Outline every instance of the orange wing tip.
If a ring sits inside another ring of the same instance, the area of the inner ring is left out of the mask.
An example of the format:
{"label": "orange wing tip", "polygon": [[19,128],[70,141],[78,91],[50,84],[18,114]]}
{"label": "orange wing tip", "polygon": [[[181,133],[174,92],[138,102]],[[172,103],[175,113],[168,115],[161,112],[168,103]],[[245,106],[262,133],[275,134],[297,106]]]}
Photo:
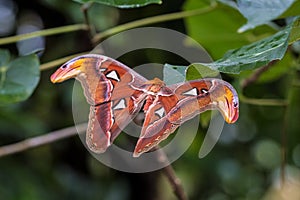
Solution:
{"label": "orange wing tip", "polygon": [[80,70],[75,68],[70,70],[65,70],[61,68],[58,68],[56,72],[51,75],[50,79],[52,83],[57,83],[62,82],[68,79],[76,77],[81,71]]}
{"label": "orange wing tip", "polygon": [[51,75],[50,79],[52,83],[56,83],[59,82],[58,76],[59,72],[58,73],[59,70],[59,68],[56,72]]}
{"label": "orange wing tip", "polygon": [[86,59],[85,58],[77,57],[69,61],[64,64],[53,73],[50,78],[51,82],[56,83],[62,82],[66,80],[71,78],[75,78],[77,75],[81,73],[82,66]]}
{"label": "orange wing tip", "polygon": [[221,97],[218,106],[219,104],[219,109],[223,116],[226,122],[230,124],[234,123],[238,120],[239,114],[239,100],[236,92],[234,88],[230,85],[230,87],[227,85],[224,87],[225,93],[224,97]]}
{"label": "orange wing tip", "polygon": [[238,120],[239,114],[239,109],[238,104],[233,103],[233,101],[237,101],[235,100],[227,101],[227,107],[226,111],[222,111],[227,113],[223,114],[226,116],[224,117],[226,122],[230,124],[234,123]]}

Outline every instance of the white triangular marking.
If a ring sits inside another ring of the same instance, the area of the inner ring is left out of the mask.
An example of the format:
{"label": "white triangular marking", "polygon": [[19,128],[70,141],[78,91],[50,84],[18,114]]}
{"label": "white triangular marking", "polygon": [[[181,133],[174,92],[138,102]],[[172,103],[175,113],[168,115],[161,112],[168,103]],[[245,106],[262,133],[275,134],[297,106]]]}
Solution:
{"label": "white triangular marking", "polygon": [[192,89],[188,91],[183,93],[183,95],[196,96],[198,95],[197,89],[195,88]]}
{"label": "white triangular marking", "polygon": [[113,107],[114,110],[118,109],[122,109],[126,108],[125,100],[123,99],[122,99],[117,103],[119,104],[115,105],[114,109]]}
{"label": "white triangular marking", "polygon": [[155,115],[156,113],[161,119],[164,115],[164,113],[165,111],[163,107],[159,108],[161,109],[155,111]]}
{"label": "white triangular marking", "polygon": [[106,77],[111,78],[119,82],[120,80],[116,71],[112,71],[106,75]]}

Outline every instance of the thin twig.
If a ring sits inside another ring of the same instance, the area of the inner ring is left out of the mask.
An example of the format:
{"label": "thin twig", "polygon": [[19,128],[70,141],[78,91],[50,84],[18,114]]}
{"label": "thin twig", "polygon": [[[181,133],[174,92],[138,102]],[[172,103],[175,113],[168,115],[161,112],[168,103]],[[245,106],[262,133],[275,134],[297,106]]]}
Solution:
{"label": "thin twig", "polygon": [[53,35],[70,32],[81,30],[87,30],[87,28],[88,28],[86,24],[74,24],[76,25],[71,25],[54,28],[42,30],[34,32],[22,34],[14,36],[2,38],[0,40],[0,45],[12,43],[36,37],[43,36],[48,36]]}
{"label": "thin twig", "polygon": [[39,136],[31,138],[12,144],[0,147],[0,157],[1,157],[13,154],[37,147],[43,145],[55,142],[62,139],[76,135],[78,133],[76,132],[81,133],[85,131],[87,127],[87,123],[82,123],[84,124],[79,124],[79,125],[66,128],[51,132],[44,135]]}
{"label": "thin twig", "polygon": [[177,177],[173,168],[172,165],[169,165],[162,169],[162,171],[167,178],[173,189],[174,194],[176,195],[179,200],[187,200],[187,198],[184,191],[183,187],[181,183],[181,180]]}
{"label": "thin twig", "polygon": [[90,52],[83,52],[81,53],[80,53],[68,56],[54,60],[40,65],[40,70],[42,71],[50,69],[58,66],[75,57],[78,56],[89,53]]}
{"label": "thin twig", "polygon": [[253,83],[265,72],[272,66],[274,66],[274,65],[277,61],[278,60],[274,60],[272,61],[266,65],[254,71],[254,72],[251,76],[244,80],[241,84],[242,89],[246,88],[248,86]]}
{"label": "thin twig", "polygon": [[[280,173],[280,177],[281,187],[283,188],[285,184],[286,178],[285,170],[286,164],[287,154],[288,136],[288,127],[290,112],[289,114],[290,108],[291,107],[289,107],[291,99],[290,100],[291,95],[291,91],[289,90],[286,107],[284,109],[282,124],[281,137],[281,158]],[[295,79],[291,81],[291,86],[295,86],[295,81],[298,79]]]}
{"label": "thin twig", "polygon": [[159,15],[158,16],[150,17],[134,21],[124,24],[115,27],[102,32],[95,35],[92,42],[96,43],[102,40],[107,37],[123,31],[138,27],[144,26],[157,23],[180,19],[192,16],[203,14],[211,11],[217,7],[217,3],[213,1],[209,7],[193,10],[179,12],[175,13]]}
{"label": "thin twig", "polygon": [[[58,141],[75,135],[79,133],[85,132],[87,127],[87,123],[83,123],[78,125],[62,129],[48,133],[47,134],[31,138],[12,144],[0,147],[0,158],[5,156],[14,154],[40,146]],[[173,168],[171,165],[167,165],[166,167],[162,169],[163,174],[166,176],[169,182],[172,187],[175,194],[179,200],[187,200],[183,187],[179,178],[177,177]],[[164,164],[169,162],[166,156],[163,151],[159,148],[159,154],[157,159]]]}
{"label": "thin twig", "polygon": [[90,24],[90,23],[88,15],[88,9],[91,7],[92,3],[93,2],[89,2],[84,4],[81,6],[81,11],[83,12],[84,16],[85,23],[89,28]]}
{"label": "thin twig", "polygon": [[[175,13],[161,15],[138,20],[121,25],[115,27],[99,33],[94,36],[93,41],[95,43],[103,39],[104,38],[119,32],[133,28],[161,22],[169,21],[183,18],[191,16],[198,15],[208,12],[216,8],[217,5],[214,1],[209,7],[195,10],[186,11]],[[88,3],[85,9],[83,6],[83,11],[85,16],[86,24],[80,24],[70,25],[54,28],[37,31],[29,33],[12,36],[10,37],[0,38],[0,45],[12,43],[36,37],[43,36],[47,36],[76,31],[81,30],[91,30],[90,24],[87,15],[86,9],[89,5]]]}
{"label": "thin twig", "polygon": [[170,165],[166,154],[158,147],[153,148],[153,150],[157,150],[158,154],[159,153],[158,157],[158,161],[164,164],[165,166],[166,162],[168,165],[162,169],[161,168],[162,173],[166,176],[172,188],[174,193],[177,197],[180,200],[187,200],[187,197],[184,191],[184,189],[181,183],[181,180],[177,177],[173,168],[171,164]]}
{"label": "thin twig", "polygon": [[284,109],[283,126],[282,125],[281,138],[281,163],[280,170],[281,186],[283,187],[285,184],[285,173],[286,159],[287,141],[287,135],[288,117],[288,104]]}
{"label": "thin twig", "polygon": [[81,6],[81,10],[84,16],[85,24],[86,24],[88,28],[87,32],[88,30],[91,40],[92,38],[95,33],[95,31],[93,30],[91,25],[90,22],[89,18],[88,13],[89,8],[92,6],[93,2],[88,2],[86,3]]}
{"label": "thin twig", "polygon": [[240,96],[239,94],[239,97],[240,101],[247,104],[263,106],[287,106],[288,103],[287,100],[281,99],[262,99],[250,98],[246,97],[241,94]]}

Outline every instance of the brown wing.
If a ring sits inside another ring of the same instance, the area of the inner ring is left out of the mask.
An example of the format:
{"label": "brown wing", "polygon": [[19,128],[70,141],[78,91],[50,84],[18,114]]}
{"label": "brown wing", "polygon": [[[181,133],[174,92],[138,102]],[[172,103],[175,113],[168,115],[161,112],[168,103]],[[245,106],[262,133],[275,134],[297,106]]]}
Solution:
{"label": "brown wing", "polygon": [[[135,158],[141,154],[141,153],[146,152],[168,137],[172,133],[183,123],[201,113],[209,109],[219,109],[227,122],[232,123],[236,121],[238,114],[238,104],[233,102],[238,102],[237,96],[236,92],[231,85],[224,81],[217,79],[200,79],[180,84],[176,84],[162,89],[160,93],[157,94],[156,98],[150,106],[146,113],[145,120],[142,131],[141,136],[138,141],[134,153]],[[225,117],[232,112],[230,119]],[[228,109],[223,106],[225,101],[227,105]],[[173,91],[172,93],[167,93],[162,91]]]}
{"label": "brown wing", "polygon": [[138,89],[148,80],[143,77],[123,64],[106,56],[91,54],[86,55],[77,57],[62,65],[51,77],[52,82],[60,82],[70,78],[75,78],[80,81],[84,89],[84,93],[88,102],[91,106],[86,141],[88,146],[93,152],[97,153],[104,152],[107,148],[120,133],[123,128],[128,124],[136,113],[141,109],[142,103],[145,99],[146,95],[143,91]]}

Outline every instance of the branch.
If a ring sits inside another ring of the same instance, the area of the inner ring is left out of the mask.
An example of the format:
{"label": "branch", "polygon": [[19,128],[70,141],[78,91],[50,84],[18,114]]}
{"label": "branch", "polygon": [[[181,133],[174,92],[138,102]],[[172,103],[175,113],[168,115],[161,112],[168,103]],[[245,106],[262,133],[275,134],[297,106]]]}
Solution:
{"label": "branch", "polygon": [[[62,129],[48,133],[47,134],[31,138],[12,144],[0,147],[0,157],[2,157],[10,155],[27,150],[40,146],[58,141],[75,135],[79,133],[85,132],[87,128],[87,123],[83,123],[78,125]],[[176,175],[172,166],[168,165],[161,170],[167,178],[169,182],[173,189],[174,193],[178,198],[180,200],[187,200],[183,187],[180,180]],[[162,150],[157,147],[159,153],[157,158],[159,162],[163,163],[164,165],[169,162],[166,156]]]}
{"label": "branch", "polygon": [[253,83],[265,72],[278,61],[276,60],[274,60],[272,61],[266,65],[260,68],[255,71],[254,72],[251,76],[245,79],[241,84],[242,89],[246,88],[248,86]]}
{"label": "branch", "polygon": [[[180,200],[187,200],[186,193],[185,195],[184,189],[181,183],[181,180],[177,177],[173,168],[172,165],[168,164],[167,166],[162,169],[161,168],[162,173],[166,176],[172,188],[174,193],[177,197]],[[159,154],[158,155],[158,161],[164,164],[169,163],[168,159],[165,153],[158,147],[154,147],[153,150],[157,150]]]}
{"label": "branch", "polygon": [[51,132],[44,135],[39,136],[31,138],[12,144],[0,147],[0,157],[1,157],[13,154],[30,149],[43,145],[55,142],[62,139],[73,136],[77,134],[77,132],[80,133],[85,132],[87,127],[87,123],[83,123],[76,126],[74,126]]}
{"label": "branch", "polygon": [[[27,150],[40,146],[58,141],[75,135],[79,133],[85,132],[87,128],[87,123],[83,123],[78,125],[62,129],[48,133],[47,134],[31,138],[12,144],[0,147],[0,157],[2,157],[10,155]],[[180,180],[176,175],[172,166],[168,165],[161,170],[167,178],[169,182],[172,187],[175,194],[179,200],[186,200],[187,198],[186,196]],[[169,163],[167,158],[163,151],[159,149],[158,161],[164,164]]]}
{"label": "branch", "polygon": [[282,189],[285,184],[286,177],[285,176],[285,171],[287,159],[287,133],[288,133],[287,129],[289,120],[289,116],[288,112],[289,110],[288,106],[284,108],[283,120],[282,124],[281,137],[281,161],[280,170],[280,174],[281,188],[282,186]]}
{"label": "branch", "polygon": [[45,63],[41,64],[40,67],[40,71],[42,71],[50,69],[61,65],[73,58],[86,54],[92,53],[97,54],[101,54],[105,53],[102,51],[104,50],[99,47],[96,48],[98,49],[94,49],[91,51],[87,52],[83,52],[76,54],[75,54],[61,58]]}
{"label": "branch", "polygon": [[244,103],[255,105],[264,106],[287,106],[288,104],[287,100],[277,99],[263,99],[249,98],[242,95],[239,95],[240,101]]}
{"label": "branch", "polygon": [[50,69],[56,67],[60,65],[77,56],[83,55],[88,53],[90,52],[84,52],[80,53],[68,56],[54,60],[47,63],[41,64],[40,66],[40,70],[42,71]]}
{"label": "branch", "polygon": [[117,26],[115,27],[102,32],[95,35],[92,42],[96,43],[107,37],[123,31],[138,27],[144,26],[156,23],[169,21],[173,20],[180,19],[192,16],[203,14],[211,11],[217,7],[217,3],[213,1],[209,7],[207,7],[199,9],[186,11],[168,14],[160,15],[152,17],[142,19],[131,22]]}
{"label": "branch", "polygon": [[84,16],[85,24],[86,24],[88,28],[87,31],[89,32],[90,40],[92,37],[95,33],[91,26],[89,18],[88,13],[89,8],[92,6],[93,2],[86,2],[88,3],[84,3],[81,7],[81,10]]}
{"label": "branch", "polygon": [[88,30],[88,26],[85,24],[74,24],[76,25],[71,25],[54,28],[48,29],[43,30],[29,33],[23,34],[18,35],[9,37],[1,38],[0,41],[0,45],[12,43],[36,37],[53,35],[70,32],[81,30]]}
{"label": "branch", "polygon": [[179,200],[187,200],[187,198],[184,191],[183,187],[181,183],[181,180],[177,177],[173,168],[172,165],[169,165],[162,169],[162,171],[167,178],[169,182],[173,189],[174,194],[176,195]]}
{"label": "branch", "polygon": [[[133,28],[147,25],[155,23],[173,20],[187,17],[202,14],[210,11],[214,9],[217,5],[214,1],[210,7],[194,10],[175,13],[168,14],[152,17],[147,18],[131,22],[112,28],[100,33],[96,34],[93,39],[94,43],[103,39],[104,38],[119,32]],[[85,16],[86,24],[79,24],[59,27],[57,28],[47,29],[39,31],[8,37],[0,39],[0,45],[12,43],[36,37],[42,36],[46,36],[76,31],[81,30],[86,30],[91,32],[91,28],[88,19],[87,14],[87,10],[90,4],[88,4],[81,8]],[[87,53],[87,52],[83,53],[77,54],[70,56],[65,57],[41,65],[39,70],[43,71],[57,66],[62,64],[72,58],[76,56],[81,55]]]}

